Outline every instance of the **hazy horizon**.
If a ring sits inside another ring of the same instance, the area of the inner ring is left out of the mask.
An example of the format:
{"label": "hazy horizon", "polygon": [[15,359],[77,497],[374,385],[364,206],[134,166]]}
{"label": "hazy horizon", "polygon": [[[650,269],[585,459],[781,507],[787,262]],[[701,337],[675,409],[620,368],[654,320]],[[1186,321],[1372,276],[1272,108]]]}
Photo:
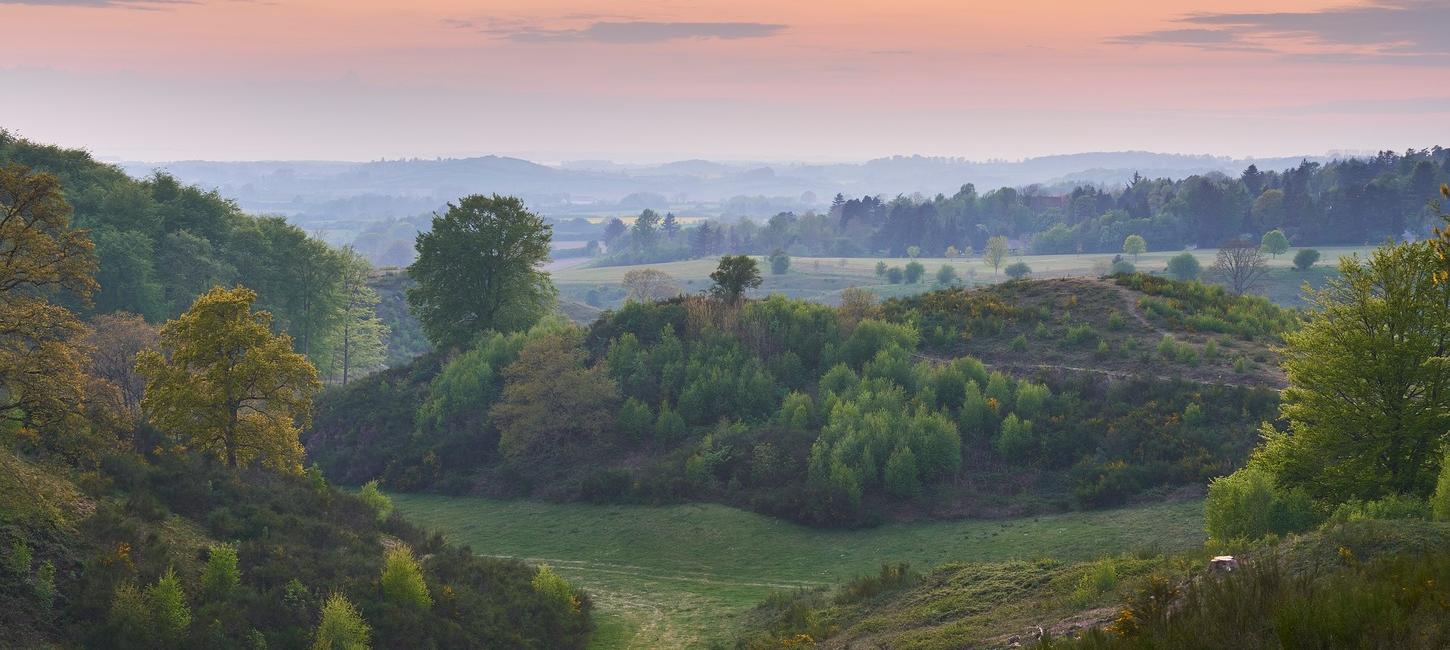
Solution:
{"label": "hazy horizon", "polygon": [[0,127],[37,141],[84,147],[105,158],[141,161],[216,160],[368,160],[499,155],[551,162],[592,158],[639,164],[682,159],[845,162],[914,154],[982,160],[1014,160],[1070,152],[1145,151],[1240,157],[1269,157],[1429,146],[1444,135],[1450,91],[1441,83],[1450,55],[1441,27],[1450,23],[1450,6],[1428,0],[1170,0],[1150,5],[1120,1],[1065,6],[1046,0],[1004,3],[906,0],[888,5],[748,2],[492,1],[431,0],[400,6],[385,2],[178,0],[0,0],[0,19],[10,28],[0,50],[0,82],[27,98],[0,106]]}

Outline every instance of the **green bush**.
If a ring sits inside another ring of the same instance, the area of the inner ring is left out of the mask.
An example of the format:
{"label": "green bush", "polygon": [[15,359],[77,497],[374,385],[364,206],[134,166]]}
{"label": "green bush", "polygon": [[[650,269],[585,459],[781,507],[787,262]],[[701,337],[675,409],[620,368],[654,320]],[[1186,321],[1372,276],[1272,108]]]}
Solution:
{"label": "green bush", "polygon": [[532,581],[533,589],[538,593],[544,595],[549,602],[561,607],[577,610],[579,605],[573,589],[564,578],[560,576],[547,564],[540,564]]}
{"label": "green bush", "polygon": [[358,494],[358,498],[373,511],[379,521],[385,521],[393,511],[393,504],[391,499],[381,491],[377,480],[372,480],[364,484]]}
{"label": "green bush", "polygon": [[1184,281],[1196,280],[1201,272],[1201,264],[1192,253],[1184,252],[1169,259],[1166,269],[1167,274],[1175,280]]}
{"label": "green bush", "polygon": [[324,604],[320,621],[316,630],[311,650],[365,650],[370,647],[371,629],[350,601],[341,594],[332,594]]}
{"label": "green bush", "polygon": [[432,600],[428,587],[411,549],[405,545],[398,545],[387,552],[380,580],[383,595],[390,601],[400,606],[418,609],[427,609],[431,607]]}
{"label": "green bush", "polygon": [[153,585],[146,590],[147,621],[152,628],[152,633],[167,646],[179,646],[185,639],[192,620],[192,615],[179,579],[170,567]]}
{"label": "green bush", "polygon": [[1067,345],[1086,348],[1095,346],[1099,339],[1099,336],[1090,324],[1081,324],[1068,327],[1064,339],[1064,341]]}
{"label": "green bush", "polygon": [[885,487],[888,493],[899,498],[908,498],[917,495],[921,489],[918,473],[916,459],[909,446],[903,445],[895,450],[888,460],[885,467],[884,478]]}
{"label": "green bush", "polygon": [[1020,334],[1013,338],[1009,344],[1010,351],[1021,353],[1027,351],[1028,345],[1025,335]]}
{"label": "green bush", "polygon": [[1293,259],[1293,264],[1298,271],[1306,271],[1314,265],[1319,260],[1321,256],[1320,252],[1315,249],[1307,248],[1298,250]]}
{"label": "green bush", "polygon": [[1436,489],[1430,499],[1429,505],[1432,517],[1436,521],[1450,521],[1450,452],[1447,452],[1438,477]]}
{"label": "green bush", "polygon": [[1430,508],[1425,500],[1410,496],[1393,495],[1370,501],[1362,501],[1355,499],[1339,504],[1328,519],[1338,523],[1362,520],[1423,520],[1430,516]]}
{"label": "green bush", "polygon": [[225,599],[240,583],[240,572],[236,546],[228,544],[215,544],[208,548],[208,560],[201,578],[203,592],[208,599],[219,600]]}
{"label": "green bush", "polygon": [[1313,505],[1307,494],[1301,490],[1286,490],[1277,486],[1271,473],[1261,468],[1251,465],[1231,474],[1211,481],[1205,503],[1205,522],[1208,534],[1216,540],[1257,539],[1270,534],[1282,535],[1305,530],[1314,524]]}
{"label": "green bush", "polygon": [[1032,273],[1030,266],[1024,262],[1015,262],[1005,267],[1004,272],[1011,278],[1015,280],[1024,278]]}
{"label": "green bush", "polygon": [[908,284],[915,284],[921,282],[925,275],[925,267],[919,262],[913,261],[906,264],[904,271],[904,281]]}
{"label": "green bush", "polygon": [[1033,426],[1031,421],[1021,419],[1014,413],[1008,415],[1002,422],[1001,431],[996,442],[996,449],[1003,457],[1013,460],[1026,460],[1029,454],[1036,447],[1036,440],[1033,434]]}
{"label": "green bush", "polygon": [[657,443],[662,444],[670,444],[683,439],[687,431],[687,426],[683,417],[676,411],[668,407],[668,404],[661,404],[659,415],[654,425],[654,436]]}
{"label": "green bush", "polygon": [[624,402],[616,416],[616,426],[625,439],[635,442],[639,442],[645,440],[653,430],[654,418],[648,406],[637,398],[631,397]]}

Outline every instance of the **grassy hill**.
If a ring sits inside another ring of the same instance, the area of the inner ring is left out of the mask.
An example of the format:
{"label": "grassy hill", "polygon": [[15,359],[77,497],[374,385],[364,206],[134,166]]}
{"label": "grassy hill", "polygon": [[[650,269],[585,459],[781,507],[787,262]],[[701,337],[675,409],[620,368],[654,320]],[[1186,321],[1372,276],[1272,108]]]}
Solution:
{"label": "grassy hill", "polygon": [[1198,548],[1203,543],[1201,502],[1196,500],[1107,511],[999,520],[965,520],[893,524],[857,531],[813,529],[710,503],[658,507],[609,505],[557,504],[464,497],[400,494],[393,496],[399,510],[422,526],[442,531],[450,542],[468,544],[475,552],[549,564],[591,594],[600,626],[593,648],[703,647],[711,643],[730,644],[751,608],[772,593],[833,587],[891,561],[925,568],[952,561],[1033,563],[1038,557],[1080,561],[1139,550],[1150,555]]}
{"label": "grassy hill", "polygon": [[742,647],[764,648],[807,637],[821,648],[883,647],[920,649],[973,647],[1004,648],[1019,643],[1031,647],[1043,632],[1052,648],[1120,648],[1441,647],[1450,637],[1442,609],[1450,592],[1450,523],[1358,520],[1240,550],[1243,570],[1226,575],[1209,573],[1206,561],[1216,550],[1156,553],[1112,553],[1088,562],[1061,557],[1050,560],[946,564],[918,576],[867,575],[834,590],[777,595],[750,613],[750,624],[757,632],[743,634]]}

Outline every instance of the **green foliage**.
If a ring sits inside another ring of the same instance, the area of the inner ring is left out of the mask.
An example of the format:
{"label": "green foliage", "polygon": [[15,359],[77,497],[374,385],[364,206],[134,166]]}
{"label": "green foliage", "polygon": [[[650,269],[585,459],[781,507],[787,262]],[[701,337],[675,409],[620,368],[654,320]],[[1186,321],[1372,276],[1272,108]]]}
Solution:
{"label": "green foliage", "polygon": [[239,586],[241,575],[238,565],[237,548],[232,544],[216,544],[208,547],[208,559],[201,578],[202,590],[208,600],[217,601],[224,600]]}
{"label": "green foliage", "polygon": [[1014,352],[1022,353],[1027,351],[1028,345],[1025,335],[1019,335],[1013,339],[1009,344],[1009,349]]}
{"label": "green foliage", "polygon": [[625,400],[616,417],[616,425],[622,435],[633,441],[642,441],[648,438],[648,434],[652,431],[654,416],[647,405],[638,399],[632,397]]}
{"label": "green foliage", "polygon": [[1114,591],[1118,587],[1119,579],[1116,562],[1111,558],[1104,558],[1088,565],[1077,581],[1072,594],[1072,601],[1079,606],[1086,606],[1104,594]]}
{"label": "green foliage", "polygon": [[709,275],[713,283],[711,290],[712,295],[731,302],[739,300],[746,290],[760,286],[762,281],[756,260],[748,255],[727,256],[720,259],[717,269]]}
{"label": "green foliage", "polygon": [[1033,418],[1042,413],[1051,396],[1051,390],[1045,385],[1023,380],[1018,383],[1015,395],[1014,405],[1014,412],[1025,419]]}
{"label": "green foliage", "polygon": [[1070,346],[1085,348],[1092,347],[1098,343],[1100,339],[1098,334],[1090,324],[1082,324],[1069,326],[1063,339],[1064,343]]}
{"label": "green foliage", "polygon": [[936,274],[936,283],[939,285],[949,285],[955,283],[958,277],[956,270],[951,265],[943,265]]}
{"label": "green foliage", "polygon": [[49,612],[52,608],[57,594],[56,577],[56,566],[51,560],[45,560],[37,568],[33,584],[36,597],[43,611]]}
{"label": "green foliage", "polygon": [[1015,280],[1019,280],[1024,278],[1031,274],[1032,270],[1028,264],[1019,261],[1008,265],[1005,269],[1005,273],[1011,278]]}
{"label": "green foliage", "polygon": [[1133,256],[1136,261],[1141,254],[1147,252],[1147,245],[1145,239],[1141,236],[1137,234],[1131,234],[1124,239],[1122,247],[1122,253]]}
{"label": "green foliage", "polygon": [[1109,269],[1109,275],[1119,275],[1132,274],[1136,272],[1136,266],[1131,262],[1122,259],[1118,259],[1113,261]]}
{"label": "green foliage", "polygon": [[358,497],[374,514],[378,521],[386,521],[393,511],[393,501],[380,489],[377,479],[365,483],[359,491]]}
{"label": "green foliage", "polygon": [[[793,390],[783,401],[780,411],[780,421],[782,425],[799,430],[811,429],[816,421],[814,404],[809,394]],[[850,384],[835,387],[835,392],[842,392],[849,390]],[[823,391],[828,390],[828,379],[824,376],[821,383]],[[832,372],[838,372],[837,368],[849,373],[849,369],[838,365]],[[854,373],[849,377],[854,380]]]}
{"label": "green foliage", "polygon": [[925,275],[925,267],[919,262],[913,261],[906,264],[904,268],[904,281],[908,284],[916,284],[922,281]]}
{"label": "green foliage", "polygon": [[770,264],[772,274],[777,275],[783,275],[787,273],[791,264],[791,257],[782,250],[777,249],[769,256],[768,260]]}
{"label": "green foliage", "polygon": [[1353,498],[1369,500],[1393,494],[1428,497],[1435,488],[1444,432],[1450,424],[1450,371],[1434,359],[1444,351],[1445,324],[1450,321],[1450,283],[1437,284],[1431,279],[1440,261],[1427,243],[1388,245],[1376,250],[1367,262],[1345,258],[1340,265],[1341,279],[1330,280],[1323,290],[1312,293],[1312,310],[1302,329],[1287,335],[1282,362],[1290,384],[1283,394],[1281,418],[1289,423],[1287,432],[1265,426],[1262,459],[1284,485],[1301,487],[1317,498],[1333,504]]}
{"label": "green foliage", "polygon": [[1232,334],[1247,340],[1261,339],[1273,341],[1286,332],[1296,328],[1298,324],[1295,312],[1277,306],[1261,296],[1236,296],[1219,286],[1192,282],[1178,282],[1143,274],[1134,274],[1115,278],[1117,283],[1148,295],[1140,299],[1139,305],[1150,319],[1157,321],[1169,329]]}
{"label": "green foliage", "polygon": [[905,279],[905,274],[901,267],[893,266],[886,271],[885,276],[889,284],[901,284]]}
{"label": "green foliage", "polygon": [[150,625],[150,610],[143,592],[130,582],[124,582],[116,588],[108,610],[106,621],[107,632],[118,648],[144,648],[151,644],[155,631]]}
{"label": "green foliage", "polygon": [[1302,489],[1282,488],[1275,483],[1273,475],[1259,466],[1251,465],[1226,476],[1217,478],[1210,482],[1205,508],[1205,525],[1210,536],[1215,540],[1257,539],[1270,534],[1282,535],[1307,529],[1315,523],[1311,500]]}
{"label": "green foliage", "polygon": [[900,498],[911,498],[920,492],[920,484],[915,457],[909,446],[901,446],[896,449],[887,460],[884,472],[884,485],[887,493]]}
{"label": "green foliage", "polygon": [[659,415],[654,424],[654,436],[656,441],[661,444],[671,444],[684,438],[687,432],[687,424],[681,415],[666,404],[662,404],[659,411]]}
{"label": "green foliage", "polygon": [[1425,520],[1431,516],[1429,505],[1426,500],[1410,496],[1392,495],[1369,501],[1363,501],[1352,499],[1338,505],[1329,516],[1328,521],[1339,523],[1364,520]]}
{"label": "green foliage", "polygon": [[887,264],[883,261],[878,261],[874,268],[876,277],[883,277],[886,275],[888,268]]}
{"label": "green foliage", "polygon": [[417,236],[417,258],[407,270],[419,285],[408,292],[408,301],[431,341],[439,348],[464,347],[485,331],[511,332],[527,329],[547,313],[556,293],[547,273],[539,268],[549,255],[552,227],[541,217],[526,209],[519,198],[498,196],[469,195],[449,205],[444,214],[434,216],[430,230]]}
{"label": "green foliage", "polygon": [[383,594],[387,600],[402,607],[426,610],[432,606],[433,601],[419,565],[414,557],[412,549],[405,545],[398,545],[388,550],[380,579],[380,583]]}
{"label": "green foliage", "polygon": [[170,567],[153,585],[148,587],[145,594],[147,613],[146,619],[156,639],[168,647],[180,646],[185,638],[192,621],[192,615],[179,579]]}
{"label": "green foliage", "polygon": [[1029,458],[1037,445],[1037,440],[1033,433],[1033,423],[1028,420],[1020,419],[1016,413],[1011,413],[1001,422],[1001,431],[995,442],[995,447],[998,452],[1005,457],[1016,460],[1025,460]]}
{"label": "green foliage", "polygon": [[1264,234],[1261,240],[1261,248],[1276,258],[1280,254],[1287,252],[1290,246],[1290,242],[1283,232],[1278,229],[1268,231]]}
{"label": "green foliage", "polygon": [[322,609],[321,619],[315,632],[311,650],[369,650],[372,633],[371,629],[350,601],[341,593],[335,593],[328,598]]}
{"label": "green foliage", "polygon": [[540,564],[532,580],[532,586],[535,591],[545,597],[548,602],[557,607],[573,610],[577,610],[579,606],[573,588],[547,564]]}
{"label": "green foliage", "polygon": [[1167,264],[1166,271],[1169,276],[1178,281],[1189,281],[1196,280],[1201,272],[1201,264],[1192,253],[1184,252],[1170,258]]}
{"label": "green foliage", "polygon": [[1295,253],[1293,260],[1293,264],[1296,269],[1300,271],[1306,271],[1319,261],[1321,255],[1318,250],[1310,248],[1304,248]]}

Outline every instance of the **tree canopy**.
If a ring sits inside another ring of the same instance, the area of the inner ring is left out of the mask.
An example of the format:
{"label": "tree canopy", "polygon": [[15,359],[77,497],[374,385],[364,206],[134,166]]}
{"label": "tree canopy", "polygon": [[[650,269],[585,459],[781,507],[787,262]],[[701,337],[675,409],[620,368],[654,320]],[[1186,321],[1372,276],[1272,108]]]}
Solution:
{"label": "tree canopy", "polygon": [[709,275],[714,284],[711,289],[712,295],[731,301],[738,300],[747,289],[758,287],[763,283],[756,259],[746,255],[725,256],[720,259],[717,269]]}
{"label": "tree canopy", "polygon": [[439,348],[464,346],[485,330],[508,332],[526,329],[548,312],[556,293],[548,275],[539,266],[548,259],[552,227],[515,197],[471,195],[449,204],[444,214],[433,217],[431,230],[416,236],[417,258],[407,271],[419,284],[407,293],[408,301],[430,340]]}
{"label": "tree canopy", "polygon": [[188,311],[160,329],[160,350],[145,350],[138,357],[138,370],[147,378],[143,408],[154,425],[175,439],[182,448],[214,454],[233,468],[259,463],[280,471],[300,472],[302,451],[298,438],[300,426],[310,418],[313,395],[321,388],[315,367],[302,355],[293,351],[291,337],[271,332],[271,314],[251,311],[257,294],[244,286],[231,289],[216,287],[199,297]]}

